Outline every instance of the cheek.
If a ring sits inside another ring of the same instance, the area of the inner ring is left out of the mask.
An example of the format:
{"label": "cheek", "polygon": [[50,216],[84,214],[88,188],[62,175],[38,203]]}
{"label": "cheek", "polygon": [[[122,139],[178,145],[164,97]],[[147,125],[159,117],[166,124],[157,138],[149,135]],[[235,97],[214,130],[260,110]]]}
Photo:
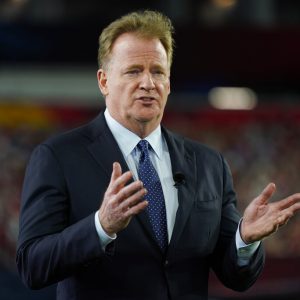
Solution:
{"label": "cheek", "polygon": [[134,81],[120,80],[119,81],[115,81],[115,84],[111,87],[114,88],[120,94],[125,95],[123,94],[127,94],[127,95],[133,92],[137,89],[138,86]]}
{"label": "cheek", "polygon": [[170,84],[168,83],[164,83],[160,85],[159,89],[162,96],[167,97],[170,93]]}
{"label": "cheek", "polygon": [[122,102],[124,102],[128,93],[126,85],[123,84],[119,82],[114,81],[109,83],[108,85],[108,89],[110,97],[112,98],[114,102],[119,103],[117,104],[122,105]]}

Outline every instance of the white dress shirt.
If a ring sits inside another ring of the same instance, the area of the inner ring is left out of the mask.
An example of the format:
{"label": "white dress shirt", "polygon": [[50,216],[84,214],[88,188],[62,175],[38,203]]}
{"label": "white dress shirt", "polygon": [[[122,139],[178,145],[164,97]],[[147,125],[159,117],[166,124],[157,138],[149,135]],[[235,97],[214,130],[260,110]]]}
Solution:
{"label": "white dress shirt", "polygon": [[[176,214],[178,207],[178,197],[177,190],[174,186],[174,182],[173,177],[170,157],[166,141],[161,133],[160,124],[150,135],[145,138],[152,147],[153,151],[149,151],[151,160],[160,178],[164,195],[165,201],[169,242],[172,235]],[[135,180],[138,179],[138,171],[137,173],[140,152],[136,147],[141,138],[131,131],[129,130],[112,118],[107,109],[106,108],[104,115],[108,126],[117,142],[120,149],[130,170],[133,174]],[[260,242],[256,242],[249,245],[245,244],[242,240],[238,229],[236,233],[236,244],[240,265],[247,264],[247,263],[258,247]],[[100,224],[97,211],[95,215],[95,224],[103,249],[112,241],[116,238],[116,234],[112,237],[107,235]]]}

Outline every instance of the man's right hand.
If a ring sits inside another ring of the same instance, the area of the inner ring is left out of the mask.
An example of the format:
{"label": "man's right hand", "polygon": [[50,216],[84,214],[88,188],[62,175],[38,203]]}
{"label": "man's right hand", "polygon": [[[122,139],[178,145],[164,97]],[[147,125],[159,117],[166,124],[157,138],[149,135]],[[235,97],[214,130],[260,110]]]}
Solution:
{"label": "man's right hand", "polygon": [[142,211],[147,207],[148,203],[147,201],[143,199],[147,192],[147,190],[143,187],[143,183],[138,180],[126,185],[126,184],[132,177],[132,173],[128,171],[122,174],[122,170],[120,164],[114,161],[113,165],[113,169],[109,185],[104,195],[104,198],[98,214],[99,221],[104,231],[111,236],[127,227],[132,217]]}

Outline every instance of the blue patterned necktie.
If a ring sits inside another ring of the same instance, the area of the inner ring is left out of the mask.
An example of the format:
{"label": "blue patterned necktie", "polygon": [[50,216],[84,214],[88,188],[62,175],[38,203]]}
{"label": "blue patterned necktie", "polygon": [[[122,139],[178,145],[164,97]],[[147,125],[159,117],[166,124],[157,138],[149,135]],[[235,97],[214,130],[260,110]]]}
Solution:
{"label": "blue patterned necktie", "polygon": [[152,227],[156,238],[160,247],[164,251],[168,244],[168,237],[166,215],[165,202],[162,188],[160,180],[158,175],[150,159],[149,154],[149,143],[145,140],[141,140],[137,146],[141,153],[140,157],[139,162],[138,172],[139,178],[143,183],[148,192],[145,197],[149,204],[148,205],[147,210]]}

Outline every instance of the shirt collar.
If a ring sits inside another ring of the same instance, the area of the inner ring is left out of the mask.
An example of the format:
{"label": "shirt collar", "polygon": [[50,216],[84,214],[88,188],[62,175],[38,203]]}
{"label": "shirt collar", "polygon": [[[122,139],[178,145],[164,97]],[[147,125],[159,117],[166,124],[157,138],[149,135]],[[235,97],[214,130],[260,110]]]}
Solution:
{"label": "shirt collar", "polygon": [[[131,154],[131,153],[141,139],[140,137],[131,131],[126,128],[118,122],[112,117],[107,108],[104,113],[105,118],[108,126],[117,142],[122,152],[126,157]],[[153,131],[144,139],[148,141],[155,153],[160,160],[162,158],[163,150],[162,145],[163,147],[163,141],[161,131],[161,127],[160,125]]]}

